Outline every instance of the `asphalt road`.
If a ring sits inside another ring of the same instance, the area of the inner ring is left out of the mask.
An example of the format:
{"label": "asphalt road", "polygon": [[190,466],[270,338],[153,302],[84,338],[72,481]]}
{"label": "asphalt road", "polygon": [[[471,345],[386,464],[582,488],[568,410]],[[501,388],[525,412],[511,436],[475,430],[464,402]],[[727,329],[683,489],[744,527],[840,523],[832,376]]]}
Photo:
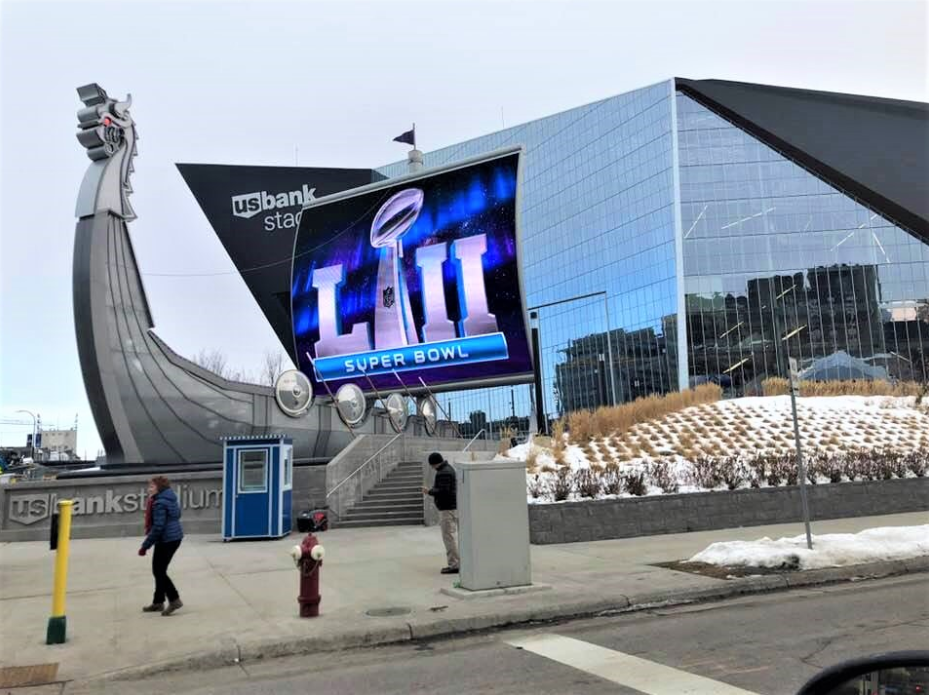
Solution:
{"label": "asphalt road", "polygon": [[[884,651],[929,647],[929,575],[918,575],[750,597],[712,604],[664,609],[435,642],[250,663],[217,671],[179,674],[142,682],[113,684],[113,692],[161,693],[209,695],[279,695],[298,694],[353,695],[493,693],[497,694],[574,695],[647,692],[728,695],[794,693],[807,679],[825,667],[849,658]],[[81,687],[67,686],[64,693],[83,692]]]}

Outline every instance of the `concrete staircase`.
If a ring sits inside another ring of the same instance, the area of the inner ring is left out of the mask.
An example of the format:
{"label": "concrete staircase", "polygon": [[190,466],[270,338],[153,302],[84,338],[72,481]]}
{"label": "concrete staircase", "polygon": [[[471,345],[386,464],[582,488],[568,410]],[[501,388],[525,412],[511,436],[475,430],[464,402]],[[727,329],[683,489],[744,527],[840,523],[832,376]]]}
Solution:
{"label": "concrete staircase", "polygon": [[364,496],[363,500],[350,509],[335,525],[341,528],[410,525],[422,525],[424,521],[424,496],[421,491],[423,484],[423,467],[421,462],[402,462]]}

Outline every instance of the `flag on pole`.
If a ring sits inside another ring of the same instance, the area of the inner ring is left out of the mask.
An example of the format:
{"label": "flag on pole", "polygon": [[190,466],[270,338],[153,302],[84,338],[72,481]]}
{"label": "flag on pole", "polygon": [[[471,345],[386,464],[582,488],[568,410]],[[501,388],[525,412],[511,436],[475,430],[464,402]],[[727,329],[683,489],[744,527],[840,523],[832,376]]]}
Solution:
{"label": "flag on pole", "polygon": [[408,144],[412,146],[415,150],[416,145],[415,140],[415,123],[412,129],[401,134],[393,139],[393,141]]}

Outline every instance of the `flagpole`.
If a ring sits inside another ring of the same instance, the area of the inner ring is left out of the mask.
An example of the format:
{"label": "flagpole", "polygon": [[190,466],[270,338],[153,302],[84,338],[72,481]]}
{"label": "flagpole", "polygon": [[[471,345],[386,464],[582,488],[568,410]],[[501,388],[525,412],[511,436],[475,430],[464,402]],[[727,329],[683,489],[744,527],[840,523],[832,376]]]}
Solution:
{"label": "flagpole", "polygon": [[413,149],[408,152],[408,161],[409,173],[417,173],[423,169],[423,154],[416,146],[416,140],[415,121],[412,126],[413,140]]}

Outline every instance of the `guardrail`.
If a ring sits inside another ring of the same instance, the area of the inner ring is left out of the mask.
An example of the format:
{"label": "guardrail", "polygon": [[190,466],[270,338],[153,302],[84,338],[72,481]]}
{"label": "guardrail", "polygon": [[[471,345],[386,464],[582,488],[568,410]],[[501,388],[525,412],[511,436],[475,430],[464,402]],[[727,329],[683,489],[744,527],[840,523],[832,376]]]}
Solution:
{"label": "guardrail", "polygon": [[376,459],[399,438],[404,435],[402,432],[396,434],[374,454],[367,459],[360,466],[338,483],[330,490],[326,494],[326,500],[341,487],[372,462]]}
{"label": "guardrail", "polygon": [[486,428],[482,428],[465,446],[462,450],[462,452],[468,451],[468,450],[480,436],[486,432]]}

